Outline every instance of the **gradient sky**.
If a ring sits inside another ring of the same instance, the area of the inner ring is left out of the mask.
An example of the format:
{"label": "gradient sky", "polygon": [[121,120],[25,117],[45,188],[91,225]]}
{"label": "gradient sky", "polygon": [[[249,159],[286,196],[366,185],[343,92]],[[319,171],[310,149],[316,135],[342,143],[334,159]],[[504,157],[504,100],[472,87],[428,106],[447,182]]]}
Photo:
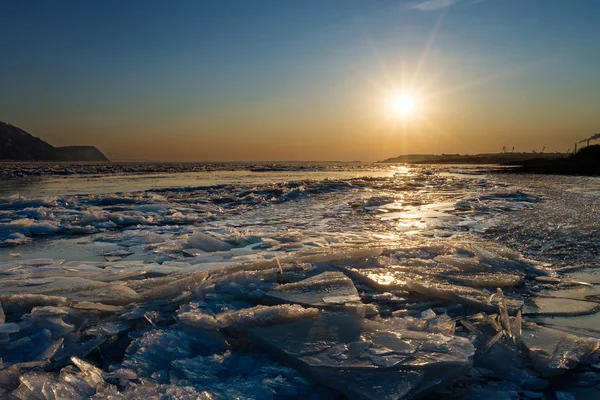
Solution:
{"label": "gradient sky", "polygon": [[[200,161],[205,160],[377,160],[400,154],[498,152],[504,146],[518,150],[566,151],[576,142],[600,130],[600,0],[348,0],[80,1],[0,1],[0,117],[55,145],[88,144],[97,146],[112,160]],[[393,117],[388,110],[391,94],[410,91],[418,102],[415,112],[406,118]]]}

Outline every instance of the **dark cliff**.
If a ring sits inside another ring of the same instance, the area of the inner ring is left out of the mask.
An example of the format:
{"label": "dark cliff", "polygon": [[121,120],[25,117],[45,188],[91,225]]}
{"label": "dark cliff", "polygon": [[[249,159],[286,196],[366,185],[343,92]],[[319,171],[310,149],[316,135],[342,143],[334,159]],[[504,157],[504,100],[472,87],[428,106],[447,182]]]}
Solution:
{"label": "dark cliff", "polygon": [[77,146],[55,147],[17,127],[0,121],[0,160],[21,161],[82,161],[103,162],[110,161],[98,149],[92,146]]}

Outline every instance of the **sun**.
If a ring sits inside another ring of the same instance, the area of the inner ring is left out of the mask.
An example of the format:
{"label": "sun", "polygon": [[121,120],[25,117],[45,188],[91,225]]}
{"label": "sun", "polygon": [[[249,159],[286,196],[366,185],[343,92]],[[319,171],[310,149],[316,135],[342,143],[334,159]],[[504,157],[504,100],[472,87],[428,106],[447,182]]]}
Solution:
{"label": "sun", "polygon": [[390,101],[390,106],[391,110],[394,115],[402,117],[406,117],[414,113],[416,108],[416,104],[415,100],[413,96],[409,94],[401,94],[393,97]]}

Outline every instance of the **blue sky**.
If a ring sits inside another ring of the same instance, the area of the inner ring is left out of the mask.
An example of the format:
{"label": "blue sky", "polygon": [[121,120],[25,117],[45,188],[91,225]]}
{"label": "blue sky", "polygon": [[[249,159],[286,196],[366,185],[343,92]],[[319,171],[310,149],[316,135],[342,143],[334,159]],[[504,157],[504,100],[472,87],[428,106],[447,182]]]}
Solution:
{"label": "blue sky", "polygon": [[[600,2],[588,0],[460,0],[392,1],[388,0],[190,1],[22,1],[0,1],[0,50],[5,56],[0,64],[0,119],[13,123],[54,144],[95,144],[115,159],[199,160],[214,159],[375,159],[400,153],[497,151],[503,144],[527,150],[544,145],[559,151],[596,130],[600,88],[597,70],[600,60]],[[381,112],[390,93],[398,90],[416,92],[424,104],[409,121],[397,121]]]}

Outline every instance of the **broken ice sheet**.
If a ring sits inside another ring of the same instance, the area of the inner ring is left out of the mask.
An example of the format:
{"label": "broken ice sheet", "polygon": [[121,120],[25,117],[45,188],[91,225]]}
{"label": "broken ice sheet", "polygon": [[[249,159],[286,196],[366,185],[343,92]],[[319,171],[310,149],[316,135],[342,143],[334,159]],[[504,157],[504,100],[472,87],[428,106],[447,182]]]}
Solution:
{"label": "broken ice sheet", "polygon": [[539,324],[551,326],[556,328],[565,329],[569,331],[580,331],[582,335],[587,335],[600,338],[600,313],[596,312],[596,313],[584,315],[564,316],[539,316],[529,317],[532,321]]}
{"label": "broken ice sheet", "polygon": [[[480,366],[492,370],[497,377],[503,377],[517,383],[526,379],[527,372],[524,356],[528,357],[536,370],[545,377],[563,374],[583,362],[600,347],[600,340],[588,337],[582,332],[559,330],[529,322],[522,322],[519,314],[514,318],[495,316],[490,316],[482,313],[468,318],[468,321],[461,320],[463,326],[476,336],[478,345],[475,361],[475,367]],[[507,322],[511,329],[505,328]]]}
{"label": "broken ice sheet", "polygon": [[473,273],[467,274],[449,273],[441,275],[446,278],[451,282],[466,286],[490,288],[494,289],[499,287],[502,288],[512,288],[523,283],[523,277],[515,274],[505,274],[498,272],[492,273]]}
{"label": "broken ice sheet", "polygon": [[308,306],[324,308],[338,308],[346,304],[355,305],[360,305],[360,298],[352,280],[347,277],[341,272],[325,272],[301,281],[278,286],[276,289],[265,294],[265,301],[292,303]]}
{"label": "broken ice sheet", "polygon": [[[432,249],[423,248],[422,253],[410,254],[405,258],[401,252],[392,253],[396,259],[390,258],[389,265],[385,265],[386,261],[385,257],[380,258],[376,265],[364,265],[360,266],[348,265],[335,266],[352,278],[366,284],[379,291],[389,291],[395,289],[401,289],[433,299],[439,299],[468,306],[474,309],[492,312],[496,311],[496,304],[488,292],[481,290],[487,287],[493,289],[501,287],[510,289],[522,283],[525,268],[520,261],[513,261],[478,247],[479,252],[495,260],[501,259],[502,268],[511,271],[506,273],[497,271],[488,264],[484,264],[478,259],[472,257],[440,256],[434,257],[436,252],[447,252],[452,249]],[[521,306],[521,301],[510,298],[506,300],[510,312],[514,315]],[[465,264],[468,273],[463,272]]]}
{"label": "broken ice sheet", "polygon": [[234,247],[230,244],[222,241],[206,234],[201,232],[195,232],[189,237],[187,241],[187,245],[191,248],[193,248],[208,252],[225,251],[230,250]]}
{"label": "broken ice sheet", "polygon": [[[455,303],[458,303],[471,308],[488,312],[493,312],[497,310],[497,301],[491,300],[489,295],[477,289],[464,286],[460,286],[440,283],[433,283],[413,281],[408,281],[407,286],[408,290],[415,292],[427,297],[441,299]],[[513,299],[506,299],[507,306],[509,313],[514,315],[522,306],[522,301]]]}
{"label": "broken ice sheet", "polygon": [[600,272],[595,268],[590,268],[579,271],[576,271],[564,274],[563,277],[568,280],[586,282],[590,284],[600,284]]}
{"label": "broken ice sheet", "polygon": [[[4,329],[16,331],[0,334],[0,347],[10,345],[17,350],[0,362],[0,377],[12,361],[24,361],[21,376],[34,367],[24,359],[51,358],[52,372],[26,376],[46,392],[31,392],[24,383],[20,391],[27,396],[76,398],[69,386],[84,398],[94,395],[98,398],[199,398],[314,397],[317,390],[290,368],[266,362],[264,352],[250,355],[229,345],[238,342],[257,350],[256,341],[239,341],[234,326],[243,332],[289,324],[299,330],[281,331],[272,347],[277,354],[289,352],[285,342],[320,329],[327,334],[327,348],[318,349],[319,340],[310,340],[317,350],[314,354],[289,355],[286,359],[320,381],[336,387],[357,398],[419,396],[465,367],[459,355],[462,341],[454,337],[454,317],[472,313],[474,308],[496,314],[499,302],[490,293],[500,286],[509,296],[530,299],[528,279],[540,274],[533,262],[469,233],[493,226],[496,218],[536,200],[504,185],[478,178],[443,177],[428,166],[410,178],[338,180],[282,184],[224,185],[153,190],[148,192],[68,196],[40,200],[10,199],[0,205],[0,220],[14,221],[20,232],[0,232],[0,243],[18,246],[23,259],[42,256],[69,260],[63,265],[55,260],[21,262],[0,249],[0,259],[11,261],[0,265],[2,305],[6,314]],[[527,370],[523,352],[519,351],[517,319],[503,315],[505,327],[492,315],[498,328],[486,333],[480,349],[494,363],[509,363],[513,370]],[[324,321],[325,310],[358,303],[358,291],[382,313],[371,321],[357,319],[362,334],[340,339],[352,325],[347,321]],[[88,384],[81,369],[71,364],[72,355],[92,365],[102,358],[100,392]],[[487,394],[523,393],[513,386],[503,388],[485,384],[478,393]],[[398,222],[413,226],[417,235],[405,235],[392,212],[415,213]],[[334,268],[370,273],[344,276],[340,272],[315,275]],[[117,261],[126,254],[110,252],[125,248],[134,253],[122,261],[104,262],[102,254]],[[486,381],[504,379],[509,373],[487,371]],[[273,307],[248,308],[271,297],[269,303],[288,303]],[[514,313],[520,305],[508,298],[508,308]],[[64,241],[60,252],[52,250],[50,244]],[[466,340],[462,352],[468,355],[470,345]],[[380,221],[384,211],[393,218]],[[37,369],[48,364],[34,360]],[[590,314],[587,324],[597,324]],[[34,250],[28,241],[41,245]],[[408,314],[419,318],[396,318]],[[466,335],[463,326],[456,333]],[[29,346],[36,351],[20,351]],[[525,375],[518,372],[516,382]]]}
{"label": "broken ice sheet", "polygon": [[413,397],[448,383],[451,379],[469,368],[474,349],[467,339],[439,334],[397,329],[345,313],[325,312],[311,317],[267,325],[242,328],[242,332],[269,350],[282,357],[318,382],[341,391],[352,398],[365,399]]}
{"label": "broken ice sheet", "polygon": [[523,329],[523,334],[522,338],[523,346],[527,349],[527,353],[535,368],[544,376],[552,376],[564,373],[583,362],[594,352],[599,349],[600,343],[599,339],[588,338],[567,333],[534,324],[526,324]]}
{"label": "broken ice sheet", "polygon": [[85,302],[99,302],[112,305],[121,305],[133,303],[139,301],[140,297],[137,292],[124,283],[106,283],[96,282],[92,284],[77,286],[73,288],[69,288],[67,282],[62,282],[59,288],[43,291],[44,294],[63,296],[72,301]]}
{"label": "broken ice sheet", "polygon": [[188,357],[191,353],[191,343],[194,338],[182,331],[168,330],[154,330],[144,334],[142,337],[132,342],[127,349],[122,365],[127,368],[137,371],[139,375],[149,377],[156,372],[169,367],[171,360]]}
{"label": "broken ice sheet", "polygon": [[523,313],[531,315],[571,316],[591,314],[598,310],[600,307],[599,303],[571,299],[547,297],[535,297],[530,302],[525,304],[523,308]]}
{"label": "broken ice sheet", "polygon": [[130,251],[123,249],[117,249],[115,250],[103,253],[104,258],[105,257],[109,257],[122,258],[132,254],[134,253]]}
{"label": "broken ice sheet", "polygon": [[591,286],[578,286],[571,288],[567,289],[555,290],[547,290],[540,292],[540,295],[557,298],[580,300],[590,301],[593,302],[600,303],[600,285],[595,285]]}
{"label": "broken ice sheet", "polygon": [[260,306],[255,307],[226,312],[218,315],[217,320],[224,326],[231,326],[238,328],[279,324],[290,321],[294,321],[302,319],[312,318],[320,314],[319,310],[315,308],[304,308],[298,305]]}
{"label": "broken ice sheet", "polygon": [[[401,318],[382,318],[377,321],[383,325],[390,326],[393,331],[400,331],[404,330],[417,331],[442,334],[449,336],[453,336],[455,332],[456,324],[454,320],[447,315],[443,314],[438,316],[433,312],[434,316],[426,319],[422,318],[407,317]],[[432,310],[426,310],[432,312]]]}

